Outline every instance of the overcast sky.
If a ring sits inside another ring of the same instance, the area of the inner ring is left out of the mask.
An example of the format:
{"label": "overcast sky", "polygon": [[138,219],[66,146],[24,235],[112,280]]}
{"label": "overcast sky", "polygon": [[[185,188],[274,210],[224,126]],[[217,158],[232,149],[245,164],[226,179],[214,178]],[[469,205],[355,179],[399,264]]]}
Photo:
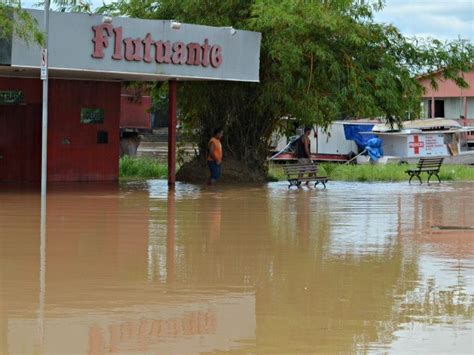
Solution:
{"label": "overcast sky", "polygon": [[[472,42],[474,41],[474,0],[386,0],[386,6],[384,10],[376,14],[375,18],[377,22],[391,23],[398,27],[405,36],[427,36],[444,40],[461,38],[468,39]],[[38,0],[23,0],[23,7],[31,7]],[[93,6],[98,6],[102,4],[103,0],[91,0]],[[105,0],[106,4],[114,0]]]}
{"label": "overcast sky", "polygon": [[376,14],[375,18],[378,22],[391,23],[398,27],[405,36],[427,36],[440,39],[455,39],[460,37],[464,39],[474,40],[474,0],[387,0],[385,9]]}

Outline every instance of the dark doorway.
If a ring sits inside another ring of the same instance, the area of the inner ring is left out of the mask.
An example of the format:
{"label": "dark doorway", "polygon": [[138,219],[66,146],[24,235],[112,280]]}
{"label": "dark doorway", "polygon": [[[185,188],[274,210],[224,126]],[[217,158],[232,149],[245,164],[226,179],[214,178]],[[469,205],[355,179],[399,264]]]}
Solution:
{"label": "dark doorway", "polygon": [[444,104],[444,100],[435,100],[435,118],[444,118],[445,116]]}
{"label": "dark doorway", "polygon": [[432,108],[432,100],[428,100],[428,117],[431,118],[444,118],[445,116],[444,104],[444,100],[435,100],[435,113],[433,117]]}
{"label": "dark doorway", "polygon": [[39,181],[41,165],[41,105],[0,105],[0,182],[11,181]]}

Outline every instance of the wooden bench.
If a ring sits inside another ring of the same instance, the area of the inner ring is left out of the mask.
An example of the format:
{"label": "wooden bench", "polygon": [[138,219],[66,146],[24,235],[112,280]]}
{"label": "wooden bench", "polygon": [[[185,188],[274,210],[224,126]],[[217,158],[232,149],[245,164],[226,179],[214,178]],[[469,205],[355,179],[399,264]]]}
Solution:
{"label": "wooden bench", "polygon": [[326,188],[326,183],[330,180],[325,176],[318,176],[317,173],[318,167],[313,163],[290,163],[283,165],[283,170],[287,177],[289,184],[288,188],[291,188],[293,186],[300,188],[303,182],[307,183],[314,182],[314,188],[320,183]]}
{"label": "wooden bench", "polygon": [[422,181],[420,175],[420,174],[424,172],[428,174],[427,182],[429,183],[432,176],[436,176],[440,184],[440,178],[438,174],[442,165],[444,158],[420,158],[416,168],[406,170],[405,172],[410,176],[409,183],[411,184],[412,177],[417,177],[422,185]]}

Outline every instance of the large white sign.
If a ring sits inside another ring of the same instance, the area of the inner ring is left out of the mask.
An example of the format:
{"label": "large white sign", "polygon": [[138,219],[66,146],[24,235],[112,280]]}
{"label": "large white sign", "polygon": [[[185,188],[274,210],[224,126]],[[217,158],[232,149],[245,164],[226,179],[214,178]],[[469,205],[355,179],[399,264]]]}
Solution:
{"label": "large white sign", "polygon": [[[259,66],[261,34],[229,27],[217,27],[180,23],[168,20],[151,20],[117,17],[105,21],[101,15],[55,12],[51,12],[50,16],[48,72],[50,76],[106,79],[121,80],[222,80],[252,82],[259,82]],[[38,68],[45,67],[46,61],[39,62],[38,54],[42,50],[35,44],[28,45],[15,36],[12,41],[10,66],[18,68]],[[39,28],[43,28],[43,11],[27,10],[38,22]]]}
{"label": "large white sign", "polygon": [[418,135],[411,135],[407,137],[407,147],[408,157],[440,156],[444,156],[448,155],[447,145],[444,142],[444,134],[428,134],[424,135],[420,134]]}

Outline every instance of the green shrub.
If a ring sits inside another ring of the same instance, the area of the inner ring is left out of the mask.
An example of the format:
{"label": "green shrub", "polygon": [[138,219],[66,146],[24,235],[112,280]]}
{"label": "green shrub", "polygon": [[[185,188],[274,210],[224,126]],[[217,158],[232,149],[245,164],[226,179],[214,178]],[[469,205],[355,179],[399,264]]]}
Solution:
{"label": "green shrub", "polygon": [[[402,165],[395,164],[375,165],[370,164],[356,165],[351,165],[332,163],[321,163],[319,166],[319,175],[327,175],[331,180],[350,181],[359,181],[363,182],[370,181],[384,181],[388,182],[405,181],[409,178],[405,171],[416,166],[404,164]],[[443,165],[439,174],[442,181],[474,181],[474,167],[459,165]],[[281,166],[277,164],[271,164],[269,168],[269,174],[273,179],[286,180]],[[423,179],[426,180],[426,174],[422,174]]]}
{"label": "green shrub", "polygon": [[165,178],[167,175],[167,165],[156,161],[152,159],[148,158],[141,158],[125,156],[120,158],[120,162],[119,166],[121,178]]}

